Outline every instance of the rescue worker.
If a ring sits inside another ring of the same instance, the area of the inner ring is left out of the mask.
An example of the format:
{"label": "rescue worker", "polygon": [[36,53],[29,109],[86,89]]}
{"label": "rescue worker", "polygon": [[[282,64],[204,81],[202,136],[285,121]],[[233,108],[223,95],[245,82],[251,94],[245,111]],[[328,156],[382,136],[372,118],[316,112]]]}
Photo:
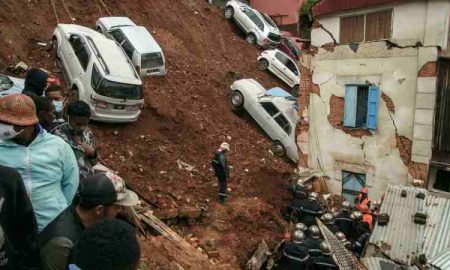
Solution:
{"label": "rescue worker", "polygon": [[227,142],[223,142],[218,149],[213,157],[212,164],[214,171],[219,183],[219,200],[221,204],[225,203],[227,188],[227,182],[229,178],[229,169],[227,160],[226,155],[230,150],[230,146]]}
{"label": "rescue worker", "polygon": [[358,211],[354,211],[352,214],[352,219],[354,220],[352,234],[347,237],[351,239],[351,240],[356,241],[365,231],[365,224],[362,219],[362,214]]}
{"label": "rescue worker", "polygon": [[369,207],[362,207],[361,209],[362,217],[362,221],[368,224],[369,225],[369,229],[372,230],[373,221],[373,217],[368,208]]}
{"label": "rescue worker", "polygon": [[320,246],[321,251],[321,255],[317,257],[314,259],[314,263],[312,269],[317,270],[330,270],[339,269],[338,267],[331,256],[331,249],[329,245],[325,242],[322,242]]}
{"label": "rescue worker", "polygon": [[320,231],[318,227],[319,226],[313,225],[309,227],[308,231],[310,236],[306,238],[304,242],[305,246],[307,249],[312,260],[317,257],[321,254],[320,245],[322,241],[320,238]]}
{"label": "rescue worker", "polygon": [[283,262],[284,267],[281,269],[292,270],[298,270],[309,269],[307,264],[310,257],[304,243],[305,236],[303,232],[298,230],[293,233],[292,241],[286,241],[283,251],[283,258],[284,264]]}
{"label": "rescue worker", "polygon": [[285,218],[289,221],[297,222],[299,219],[299,213],[302,202],[303,201],[307,199],[307,192],[305,187],[301,181],[299,180],[298,182],[289,186],[288,185],[288,190],[292,192],[293,198],[290,204],[287,208],[285,213]]}
{"label": "rescue worker", "polygon": [[319,202],[318,201],[318,194],[315,192],[311,192],[309,195],[308,200],[305,200],[301,202],[300,209],[300,221],[307,225],[307,226],[316,225],[315,217],[320,217],[323,213],[323,208]]}
{"label": "rescue worker", "polygon": [[361,257],[362,254],[365,246],[370,237],[370,231],[369,226],[367,223],[363,222],[359,228],[362,232],[353,245],[353,252],[359,257]]}
{"label": "rescue worker", "polygon": [[307,199],[308,195],[306,188],[301,180],[298,180],[296,183],[292,184],[288,187],[288,190],[291,191],[294,199],[298,199],[300,200]]}
{"label": "rescue worker", "polygon": [[355,207],[359,212],[365,206],[367,206],[369,209],[370,207],[370,199],[368,195],[368,189],[366,188],[362,188],[360,191],[359,195],[355,198]]}
{"label": "rescue worker", "polygon": [[351,217],[350,208],[350,204],[347,200],[342,203],[341,212],[336,216],[335,221],[335,223],[339,228],[346,236],[350,235],[353,228],[353,221]]}
{"label": "rescue worker", "polygon": [[335,224],[334,217],[331,213],[325,213],[322,217],[322,219],[324,223],[330,231],[334,234],[336,234],[339,230],[340,232],[340,228]]}
{"label": "rescue worker", "polygon": [[304,223],[296,223],[294,227],[294,231],[300,230],[305,233],[305,237],[306,236],[306,232],[308,228]]}
{"label": "rescue worker", "polygon": [[349,250],[351,250],[352,246],[351,242],[347,240],[347,239],[344,233],[342,232],[337,232],[336,234],[336,238]]}

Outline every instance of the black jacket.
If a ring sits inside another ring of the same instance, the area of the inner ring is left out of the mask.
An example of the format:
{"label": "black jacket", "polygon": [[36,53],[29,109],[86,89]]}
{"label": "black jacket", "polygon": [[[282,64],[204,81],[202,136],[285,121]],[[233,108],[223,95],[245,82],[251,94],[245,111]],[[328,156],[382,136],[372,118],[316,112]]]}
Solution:
{"label": "black jacket", "polygon": [[314,263],[312,268],[310,269],[319,270],[332,270],[339,269],[337,265],[335,263],[331,256],[325,255],[321,255],[314,259]]}
{"label": "black jacket", "polygon": [[225,179],[229,177],[229,172],[228,163],[225,155],[223,151],[217,151],[214,156],[212,161],[212,165],[215,172],[215,175],[220,179]]}
{"label": "black jacket", "polygon": [[44,89],[46,85],[48,77],[48,73],[40,69],[34,68],[33,68],[28,71],[25,81],[24,89],[21,94],[23,94],[31,96],[31,95],[42,96],[44,92]]}
{"label": "black jacket", "polygon": [[340,229],[340,231],[344,233],[347,238],[352,237],[353,224],[354,222],[349,213],[343,212],[342,212],[338,214],[335,219],[335,223]]}
{"label": "black jacket", "polygon": [[[37,224],[31,203],[26,192],[22,178],[18,172],[13,169],[8,167],[0,166],[0,224],[4,232],[6,255],[8,258],[8,267],[4,266],[0,269],[38,269],[40,264],[39,259],[39,252],[37,246]],[[10,266],[13,268],[8,268]]]}
{"label": "black jacket", "polygon": [[310,237],[308,237],[304,242],[305,247],[307,248],[308,252],[312,259],[313,258],[317,257],[322,254],[321,253],[320,245],[322,241],[321,239],[317,238],[317,239]]}
{"label": "black jacket", "polygon": [[322,207],[318,202],[310,200],[305,200],[301,202],[300,211],[301,213],[300,218],[300,222],[301,222],[308,226],[315,225],[316,225],[316,223],[315,218],[318,217],[322,216],[323,212],[323,208]]}
{"label": "black jacket", "polygon": [[308,267],[309,258],[310,258],[307,248],[302,244],[293,242],[294,241],[287,241],[285,244],[283,251],[283,256],[286,261],[286,270],[298,270],[307,269]]}

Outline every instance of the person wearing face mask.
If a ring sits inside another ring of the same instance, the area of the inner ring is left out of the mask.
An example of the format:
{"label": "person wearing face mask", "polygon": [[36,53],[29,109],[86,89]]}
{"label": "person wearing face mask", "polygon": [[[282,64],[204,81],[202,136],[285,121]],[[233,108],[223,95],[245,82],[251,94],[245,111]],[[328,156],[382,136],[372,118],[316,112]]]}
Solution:
{"label": "person wearing face mask", "polygon": [[97,156],[98,158],[96,147],[94,134],[89,127],[89,120],[91,115],[91,111],[89,105],[82,101],[75,101],[67,105],[67,112],[68,122],[59,126],[54,130],[53,134],[59,136],[67,142],[72,148],[77,160],[80,172],[80,177],[86,177],[94,173],[93,165],[94,166],[98,163]]}
{"label": "person wearing face mask", "polygon": [[47,89],[45,92],[45,96],[51,99],[55,109],[55,118],[54,122],[58,124],[58,125],[64,123],[63,113],[65,104],[65,100],[61,86],[60,86],[56,84],[51,84]]}
{"label": "person wearing face mask", "polygon": [[0,165],[6,166],[16,169],[22,177],[27,193],[30,198],[38,224],[38,230],[40,231],[72,202],[79,184],[79,173],[76,159],[69,145],[60,138],[46,132],[39,124],[34,103],[30,97],[22,94],[15,94],[0,98]]}
{"label": "person wearing face mask", "polygon": [[46,131],[51,133],[53,129],[57,127],[58,125],[59,124],[55,122],[55,108],[50,98],[38,96],[30,96],[32,99],[35,105],[36,109],[36,113],[38,117],[39,121],[39,123]]}

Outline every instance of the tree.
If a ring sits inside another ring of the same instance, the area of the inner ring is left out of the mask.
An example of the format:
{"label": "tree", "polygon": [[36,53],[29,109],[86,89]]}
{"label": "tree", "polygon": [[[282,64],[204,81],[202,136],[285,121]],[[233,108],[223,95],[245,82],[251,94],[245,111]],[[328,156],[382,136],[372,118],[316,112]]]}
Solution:
{"label": "tree", "polygon": [[311,30],[313,22],[312,10],[314,5],[322,0],[306,0],[302,5],[299,12],[299,20],[298,25],[299,29],[300,37],[304,39],[310,39],[311,37]]}

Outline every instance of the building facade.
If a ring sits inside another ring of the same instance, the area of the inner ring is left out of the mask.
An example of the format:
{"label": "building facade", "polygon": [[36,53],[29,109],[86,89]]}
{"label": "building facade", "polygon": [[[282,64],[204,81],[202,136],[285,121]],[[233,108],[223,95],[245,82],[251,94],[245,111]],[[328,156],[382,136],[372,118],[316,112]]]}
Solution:
{"label": "building facade", "polygon": [[[329,177],[328,187],[332,192],[341,194],[352,200],[362,186],[368,187],[373,199],[379,199],[389,185],[409,185],[416,179],[423,180],[439,190],[450,192],[450,178],[448,173],[450,158],[446,151],[450,151],[448,130],[450,126],[450,85],[450,63],[446,58],[449,34],[450,0],[412,0],[406,1],[384,0],[353,0],[343,1],[323,0],[313,8],[315,21],[311,35],[311,45],[315,50],[311,57],[302,61],[303,68],[301,89],[308,98],[303,114],[307,128],[300,128],[298,139],[304,165],[322,171]],[[440,159],[439,167],[435,166],[436,155]],[[436,104],[440,107],[435,114]],[[448,181],[440,180],[446,177]]]}

